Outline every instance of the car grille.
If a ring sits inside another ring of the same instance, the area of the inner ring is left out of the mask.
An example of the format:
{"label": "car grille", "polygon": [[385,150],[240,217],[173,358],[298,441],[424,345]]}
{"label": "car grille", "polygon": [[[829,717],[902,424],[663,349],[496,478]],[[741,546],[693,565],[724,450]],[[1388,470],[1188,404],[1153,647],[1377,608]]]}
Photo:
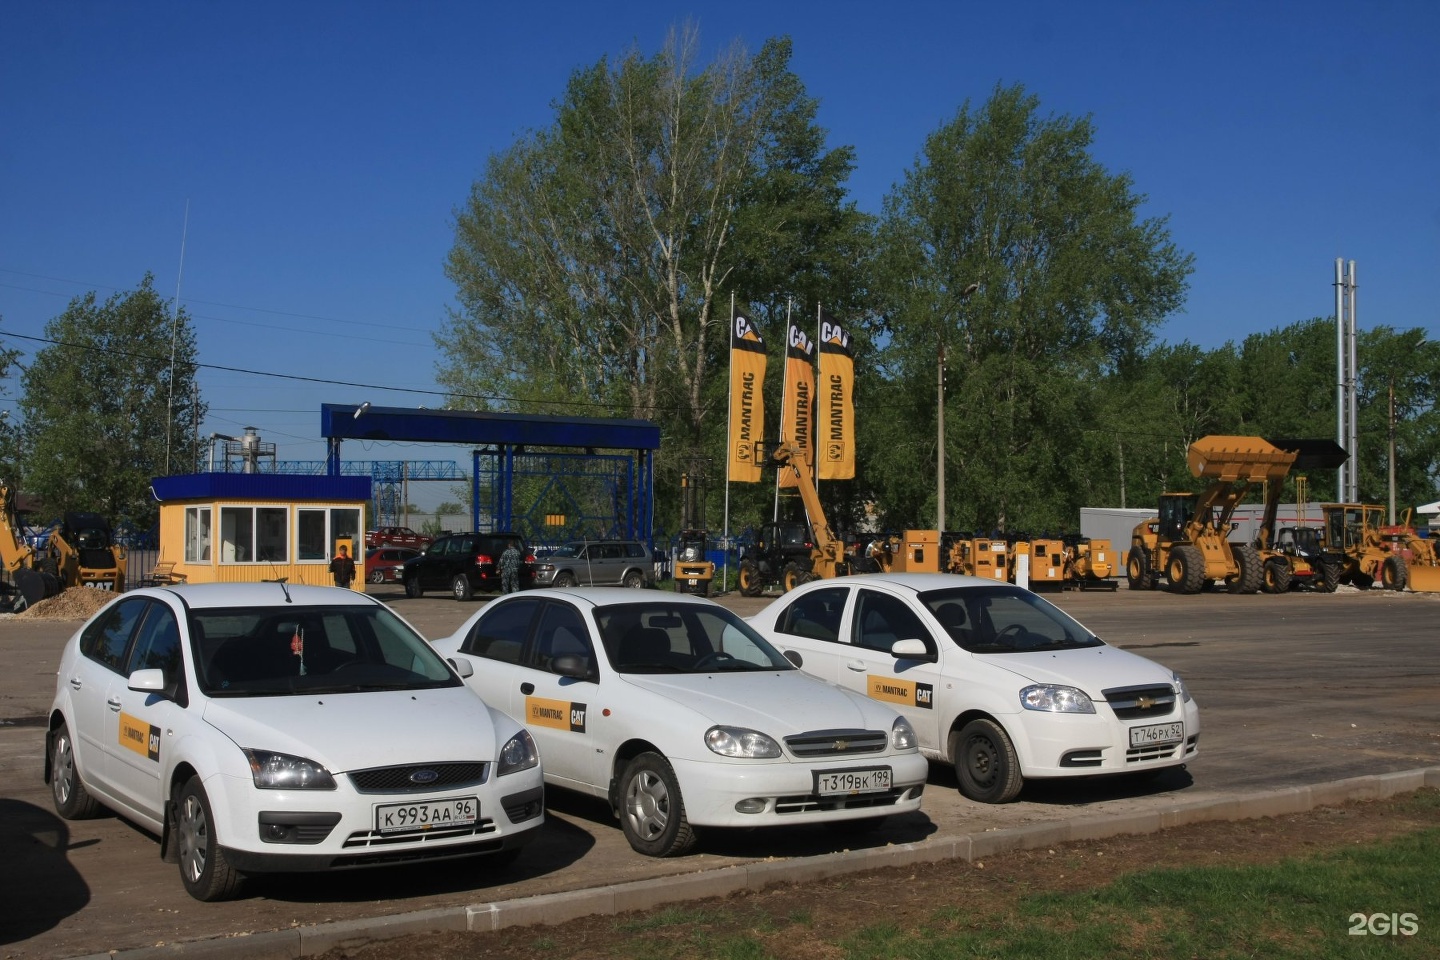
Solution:
{"label": "car grille", "polygon": [[831,757],[885,752],[889,741],[888,734],[882,731],[872,731],[852,729],[839,729],[808,732],[785,737],[785,742],[791,753],[799,758]]}
{"label": "car grille", "polygon": [[436,841],[494,833],[497,829],[493,819],[483,818],[472,824],[457,827],[420,829],[398,832],[360,831],[350,834],[342,844],[345,849],[359,848],[382,849],[386,847],[401,844],[428,843]]}
{"label": "car grille", "polygon": [[[363,794],[423,793],[484,784],[488,778],[489,764],[482,762],[448,762],[429,764],[416,764],[351,771],[348,776],[356,791]],[[421,775],[421,780],[415,780],[417,774]]]}
{"label": "car grille", "polygon": [[1136,687],[1115,688],[1102,691],[1105,698],[1118,718],[1125,719],[1160,717],[1174,712],[1177,698],[1174,689],[1168,685],[1149,685]]}

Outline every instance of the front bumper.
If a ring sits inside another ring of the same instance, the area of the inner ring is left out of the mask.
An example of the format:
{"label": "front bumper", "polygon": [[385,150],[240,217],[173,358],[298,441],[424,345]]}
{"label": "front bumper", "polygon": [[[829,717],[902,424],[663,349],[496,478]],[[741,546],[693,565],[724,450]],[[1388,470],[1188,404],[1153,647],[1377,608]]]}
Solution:
{"label": "front bumper", "polygon": [[[720,762],[676,760],[670,761],[680,784],[688,821],[698,826],[749,827],[862,819],[918,810],[929,769],[929,762],[919,752],[862,759],[807,762],[786,761]],[[836,797],[819,797],[814,791],[814,771],[860,770],[877,767],[891,767],[891,791],[855,794]],[[748,801],[764,801],[755,812],[739,812],[736,805]]]}
{"label": "front bumper", "polygon": [[[1192,700],[1166,716],[1127,720],[1118,718],[1104,702],[1098,703],[1096,714],[1054,714],[1031,711],[1000,719],[1010,733],[1019,756],[1023,777],[1058,777],[1135,772],[1184,764],[1197,757],[1200,724],[1198,707]],[[1131,745],[1131,728],[1155,726],[1183,722],[1183,734],[1177,742]]]}

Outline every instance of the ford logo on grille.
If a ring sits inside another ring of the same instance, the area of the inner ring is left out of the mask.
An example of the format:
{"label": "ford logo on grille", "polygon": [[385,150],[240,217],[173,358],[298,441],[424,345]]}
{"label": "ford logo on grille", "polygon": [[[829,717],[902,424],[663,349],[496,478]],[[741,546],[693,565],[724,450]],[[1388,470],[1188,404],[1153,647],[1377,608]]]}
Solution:
{"label": "ford logo on grille", "polygon": [[408,779],[413,783],[419,785],[423,785],[433,783],[438,780],[440,775],[437,771],[430,769],[420,769],[412,773]]}

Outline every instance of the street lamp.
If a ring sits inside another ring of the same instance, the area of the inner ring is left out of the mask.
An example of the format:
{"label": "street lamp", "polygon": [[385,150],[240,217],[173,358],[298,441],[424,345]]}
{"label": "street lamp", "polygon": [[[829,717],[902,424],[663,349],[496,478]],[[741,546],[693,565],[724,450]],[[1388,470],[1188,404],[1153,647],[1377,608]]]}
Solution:
{"label": "street lamp", "polygon": [[[940,328],[938,340],[937,405],[937,519],[936,526],[937,532],[943,534],[945,527],[945,450],[944,427],[944,390],[945,344],[944,331]],[[958,300],[963,301],[978,289],[979,283],[971,283],[960,291]]]}

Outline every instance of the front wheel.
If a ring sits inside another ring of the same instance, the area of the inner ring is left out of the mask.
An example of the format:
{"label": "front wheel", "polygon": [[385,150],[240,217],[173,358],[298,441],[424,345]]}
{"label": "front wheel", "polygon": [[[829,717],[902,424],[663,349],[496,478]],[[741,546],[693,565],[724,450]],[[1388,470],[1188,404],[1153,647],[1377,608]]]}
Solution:
{"label": "front wheel", "polygon": [[473,590],[467,577],[463,574],[459,574],[454,577],[452,583],[452,593],[455,600],[463,602],[471,600],[473,596]]}
{"label": "front wheel", "polygon": [[50,761],[50,775],[53,802],[58,815],[67,820],[76,820],[94,817],[99,812],[99,805],[90,795],[82,782],[75,759],[74,744],[67,727],[63,722],[54,733]]}
{"label": "front wheel", "polygon": [[785,565],[782,571],[781,582],[781,587],[783,592],[789,592],[799,585],[801,578],[806,571],[797,563],[791,562]]}
{"label": "front wheel", "polygon": [[1235,566],[1235,575],[1226,581],[1227,590],[1232,594],[1255,594],[1262,585],[1263,572],[1258,552],[1249,544],[1232,545],[1232,556]]}
{"label": "front wheel", "polygon": [[621,818],[623,831],[633,849],[644,855],[658,857],[683,855],[694,847],[696,836],[685,815],[683,799],[672,767],[661,754],[650,752],[637,756],[626,767],[621,786]]}
{"label": "front wheel", "polygon": [[238,893],[244,877],[231,866],[216,836],[213,814],[199,777],[192,777],[182,788],[177,799],[175,827],[181,877],[186,890],[197,900],[208,902],[231,899]]}
{"label": "front wheel", "polygon": [[1338,588],[1341,572],[1341,566],[1338,562],[1327,559],[1321,559],[1317,565],[1317,576],[1315,580],[1315,585],[1319,592],[1326,593],[1334,593]]}
{"label": "front wheel", "polygon": [[1130,590],[1145,590],[1151,587],[1151,574],[1148,556],[1143,547],[1137,546],[1130,551],[1127,561],[1127,585]]}
{"label": "front wheel", "polygon": [[967,724],[959,733],[954,754],[956,771],[961,793],[968,798],[978,802],[994,804],[1010,802],[1018,795],[1023,785],[1017,754],[1009,738],[998,724],[989,719],[977,719]]}
{"label": "front wheel", "polygon": [[383,584],[385,581],[384,571],[381,569],[375,569],[370,571],[367,577],[368,582],[372,584]]}
{"label": "front wheel", "polygon": [[1384,588],[1393,591],[1404,591],[1408,581],[1408,567],[1403,557],[1393,554],[1384,561],[1381,572],[1381,582]]}
{"label": "front wheel", "polygon": [[640,571],[632,570],[626,573],[622,581],[622,586],[626,588],[635,589],[639,589],[644,587],[644,576]]}
{"label": "front wheel", "polygon": [[741,595],[747,597],[756,597],[761,595],[762,589],[762,583],[758,565],[753,560],[743,560],[740,564],[738,574],[738,585]]}
{"label": "front wheel", "polygon": [[1292,582],[1292,572],[1289,562],[1282,558],[1273,558],[1265,562],[1263,589],[1268,594],[1282,594],[1288,591]]}
{"label": "front wheel", "polygon": [[561,572],[556,575],[552,586],[563,589],[573,587],[577,584],[574,575],[568,572]]}
{"label": "front wheel", "polygon": [[418,576],[411,576],[404,579],[405,594],[409,598],[419,598],[424,594]]}
{"label": "front wheel", "polygon": [[1166,572],[1170,590],[1182,594],[1194,594],[1200,592],[1205,583],[1205,560],[1201,550],[1191,545],[1186,544],[1172,547],[1166,566]]}

